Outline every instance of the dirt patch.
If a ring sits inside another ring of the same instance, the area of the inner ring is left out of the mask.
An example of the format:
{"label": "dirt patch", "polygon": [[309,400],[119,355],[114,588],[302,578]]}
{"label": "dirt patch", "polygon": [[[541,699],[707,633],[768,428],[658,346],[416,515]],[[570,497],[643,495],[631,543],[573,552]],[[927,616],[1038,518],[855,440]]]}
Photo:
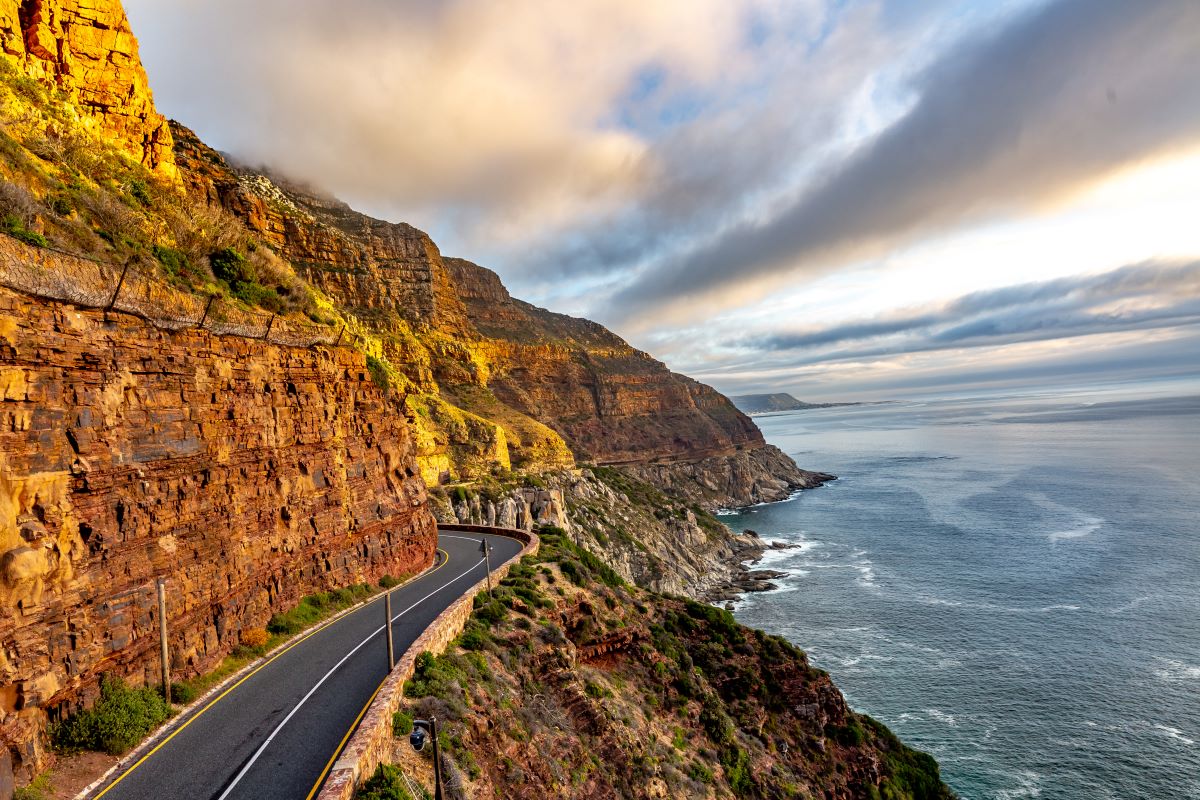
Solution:
{"label": "dirt patch", "polygon": [[56,800],[71,800],[118,762],[118,757],[102,753],[85,751],[71,756],[56,756],[49,775],[51,788],[50,796]]}

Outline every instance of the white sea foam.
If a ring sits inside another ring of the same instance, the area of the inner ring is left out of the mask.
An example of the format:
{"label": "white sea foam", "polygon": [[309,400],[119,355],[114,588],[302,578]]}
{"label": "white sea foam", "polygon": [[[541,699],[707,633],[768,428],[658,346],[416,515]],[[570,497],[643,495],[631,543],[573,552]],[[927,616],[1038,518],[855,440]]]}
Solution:
{"label": "white sea foam", "polygon": [[1162,595],[1159,593],[1154,593],[1137,597],[1127,603],[1109,610],[1106,613],[1110,615],[1118,615],[1136,609],[1141,605],[1152,600],[1159,599]]}
{"label": "white sea foam", "polygon": [[1192,665],[1173,659],[1158,657],[1156,659],[1164,665],[1154,672],[1159,679],[1169,683],[1176,683],[1200,680],[1200,666]]}
{"label": "white sea foam", "polygon": [[1065,529],[1049,532],[1048,539],[1052,543],[1064,540],[1083,538],[1098,530],[1106,521],[1105,519],[1054,501],[1042,493],[1029,493],[1029,497],[1034,504],[1056,515],[1066,516],[1069,520],[1068,525]]}
{"label": "white sea foam", "polygon": [[951,714],[942,711],[936,708],[925,709],[925,711],[930,717],[951,727],[958,727],[957,719]]}
{"label": "white sea foam", "polygon": [[854,565],[858,571],[860,576],[856,581],[857,584],[868,588],[878,588],[875,583],[876,575],[870,563],[866,562],[867,563]]}
{"label": "white sea foam", "polygon": [[1009,789],[998,790],[996,796],[1004,800],[1016,800],[1020,798],[1035,798],[1041,796],[1040,784],[1043,777],[1036,772],[1029,770],[1021,770],[1013,773],[1006,773],[1017,781],[1017,786]]}
{"label": "white sea foam", "polygon": [[1196,744],[1195,740],[1185,736],[1181,730],[1177,728],[1160,724],[1155,724],[1154,728],[1170,738],[1180,742],[1190,747]]}

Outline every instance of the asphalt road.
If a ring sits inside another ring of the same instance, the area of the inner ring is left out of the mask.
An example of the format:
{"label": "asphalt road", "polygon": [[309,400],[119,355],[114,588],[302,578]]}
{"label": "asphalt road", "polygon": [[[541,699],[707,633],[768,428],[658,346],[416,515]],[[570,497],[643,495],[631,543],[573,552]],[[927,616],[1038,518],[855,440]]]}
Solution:
{"label": "asphalt road", "polygon": [[[250,674],[233,688],[193,710],[156,749],[115,776],[90,796],[107,800],[304,800],[314,796],[359,718],[388,673],[383,593],[366,605],[300,641]],[[398,658],[439,613],[485,575],[477,534],[444,530],[440,532],[438,563],[413,581],[392,590],[394,650]],[[499,565],[520,551],[522,543],[504,537],[486,536],[492,547],[491,565]]]}

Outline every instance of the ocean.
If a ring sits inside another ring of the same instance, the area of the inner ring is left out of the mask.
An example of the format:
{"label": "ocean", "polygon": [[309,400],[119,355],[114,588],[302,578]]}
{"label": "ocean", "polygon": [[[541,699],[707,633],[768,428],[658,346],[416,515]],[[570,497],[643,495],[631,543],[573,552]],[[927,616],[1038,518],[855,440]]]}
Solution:
{"label": "ocean", "polygon": [[756,418],[767,439],[792,455],[802,467],[837,473],[841,480],[785,501],[724,514],[722,521],[799,547],[770,553],[759,566],[789,571],[776,591],[746,596],[734,612],[740,622],[788,637],[830,674],[855,709],[882,720],[910,745],[934,754],[949,785],[965,800],[1039,798],[1071,800],[1200,797],[1200,396],[1065,395],[888,403],[782,413]]}

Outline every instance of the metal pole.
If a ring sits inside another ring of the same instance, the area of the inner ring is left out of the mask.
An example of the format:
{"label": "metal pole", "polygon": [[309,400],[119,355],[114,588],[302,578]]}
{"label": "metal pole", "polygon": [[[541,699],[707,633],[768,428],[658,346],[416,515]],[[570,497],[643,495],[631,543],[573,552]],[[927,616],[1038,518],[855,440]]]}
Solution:
{"label": "metal pole", "polygon": [[436,717],[431,716],[430,719],[434,750],[435,786],[435,795],[434,800],[444,800],[443,796],[440,754],[440,749],[438,739]]}
{"label": "metal pole", "polygon": [[216,299],[216,295],[210,295],[210,296],[207,302],[201,319],[197,325],[198,328],[203,328],[211,307]]}
{"label": "metal pole", "polygon": [[264,340],[268,339],[273,323],[277,315],[273,312],[267,324],[263,337]]}
{"label": "metal pole", "polygon": [[104,318],[107,322],[108,313],[114,308],[127,273],[131,264],[132,264],[136,257],[130,257],[125,263],[118,281],[116,288],[108,305],[104,310]]}
{"label": "metal pole", "polygon": [[487,588],[490,599],[492,595],[492,585],[490,573],[490,557],[489,548],[485,538],[481,537],[480,544],[480,548],[484,555],[485,565],[487,576]]}
{"label": "metal pole", "polygon": [[391,594],[390,589],[385,591],[385,623],[389,672],[393,669],[394,665],[393,633],[392,626]]}
{"label": "metal pole", "polygon": [[165,578],[159,578],[157,582],[157,592],[159,623],[163,693],[167,703],[171,704],[171,687],[169,675],[169,652],[167,634]]}
{"label": "metal pole", "polygon": [[344,334],[346,327],[344,323],[340,330],[337,338],[333,344],[334,347],[338,346]]}

